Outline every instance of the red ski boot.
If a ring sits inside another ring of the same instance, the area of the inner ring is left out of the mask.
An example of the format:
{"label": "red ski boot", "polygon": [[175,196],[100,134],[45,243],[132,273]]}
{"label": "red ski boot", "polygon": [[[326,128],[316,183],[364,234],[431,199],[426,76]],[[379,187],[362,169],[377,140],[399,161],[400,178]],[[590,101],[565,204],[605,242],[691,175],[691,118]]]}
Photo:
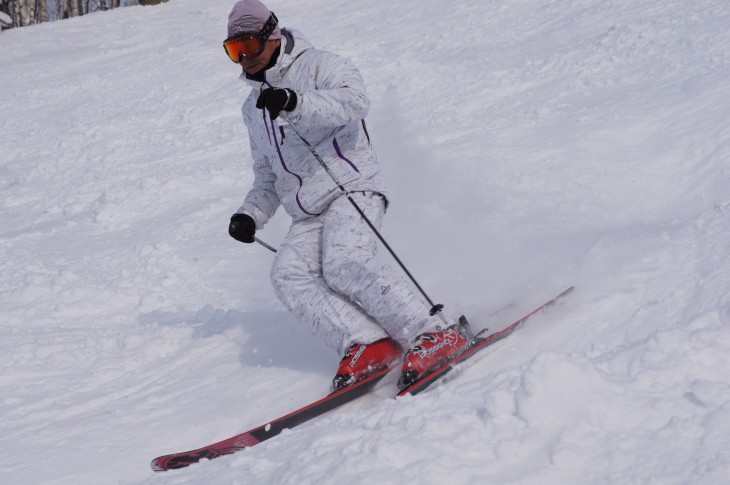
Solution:
{"label": "red ski boot", "polygon": [[396,362],[403,350],[393,339],[385,338],[369,344],[363,344],[355,343],[350,345],[341,361],[340,366],[332,383],[332,391],[336,392],[352,384],[368,377],[386,368]]}
{"label": "red ski boot", "polygon": [[462,334],[458,325],[453,325],[442,331],[425,333],[416,337],[413,345],[405,354],[401,376],[398,382],[398,388],[403,389],[417,381],[444,363],[454,358],[467,349],[471,339]]}

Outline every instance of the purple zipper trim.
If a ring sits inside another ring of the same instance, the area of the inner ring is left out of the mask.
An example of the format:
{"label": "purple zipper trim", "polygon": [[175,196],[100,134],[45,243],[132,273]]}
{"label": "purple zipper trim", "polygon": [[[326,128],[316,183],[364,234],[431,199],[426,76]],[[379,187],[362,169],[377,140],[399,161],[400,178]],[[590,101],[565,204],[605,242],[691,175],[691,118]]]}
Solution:
{"label": "purple zipper trim", "polygon": [[337,140],[333,136],[333,140],[332,142],[336,152],[339,157],[345,161],[350,165],[352,169],[358,173],[360,173],[359,169],[358,169],[354,163],[343,155],[338,144]]}
{"label": "purple zipper trim", "polygon": [[[265,108],[263,109],[262,110],[262,117],[264,125],[267,131],[267,134],[270,142],[271,144],[272,140],[271,134],[269,131],[268,126],[266,122],[266,114],[267,110]],[[265,83],[271,86],[267,81],[266,78],[266,74],[264,70],[263,75],[263,83]],[[260,94],[262,91],[264,90],[260,90]],[[273,128],[273,123],[272,126]]]}
{"label": "purple zipper trim", "polygon": [[[313,216],[318,216],[322,213],[317,214],[309,212],[303,207],[299,198],[299,192],[303,186],[303,179],[297,174],[289,170],[283,158],[276,135],[276,132],[273,120],[271,120],[271,125],[274,138],[275,145],[283,168],[286,172],[296,177],[299,184],[299,188],[296,193],[295,198],[297,204],[301,211],[308,215]],[[268,126],[267,129],[268,132]]]}

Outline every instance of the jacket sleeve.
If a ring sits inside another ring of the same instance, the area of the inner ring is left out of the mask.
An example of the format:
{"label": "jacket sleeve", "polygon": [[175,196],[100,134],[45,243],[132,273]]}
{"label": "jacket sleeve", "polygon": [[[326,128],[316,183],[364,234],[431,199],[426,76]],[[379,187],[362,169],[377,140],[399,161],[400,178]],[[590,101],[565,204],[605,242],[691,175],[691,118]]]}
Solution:
{"label": "jacket sleeve", "polygon": [[366,118],[369,109],[370,102],[359,70],[348,60],[338,55],[330,53],[321,53],[315,60],[314,72],[316,89],[303,93],[297,93],[298,99],[297,107],[288,116],[294,124],[301,123],[306,125],[336,127]]}
{"label": "jacket sleeve", "polygon": [[280,205],[280,201],[275,188],[276,176],[272,170],[269,159],[258,147],[255,140],[251,135],[249,130],[249,137],[253,162],[254,183],[252,187],[246,196],[244,203],[237,212],[247,214],[253,218],[256,223],[257,229],[261,229],[275,213]]}

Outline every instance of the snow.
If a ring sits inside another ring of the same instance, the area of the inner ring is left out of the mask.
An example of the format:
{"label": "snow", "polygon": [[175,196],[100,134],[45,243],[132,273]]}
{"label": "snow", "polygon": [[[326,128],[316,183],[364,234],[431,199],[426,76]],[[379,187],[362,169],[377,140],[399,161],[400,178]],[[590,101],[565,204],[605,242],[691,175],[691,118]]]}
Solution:
{"label": "snow", "polygon": [[[229,238],[225,226],[251,182],[247,141],[239,110],[247,89],[220,46],[231,1],[177,0],[154,7],[132,7],[0,33],[0,190],[0,482],[45,484],[352,483],[724,483],[730,475],[730,106],[730,5],[724,0],[469,1],[456,6],[432,0],[366,3],[281,0],[271,6],[283,23],[304,30],[316,45],[348,56],[361,68],[372,97],[368,123],[393,195],[384,234],[432,297],[478,326],[499,329],[570,284],[577,285],[575,294],[425,394],[393,400],[395,375],[368,397],[244,452],[177,471],[154,475],[148,464],[155,456],[198,447],[259,425],[323,396],[340,358],[311,337],[280,307],[267,283],[272,253],[257,245],[244,246]],[[289,223],[282,213],[260,236],[276,246]]]}
{"label": "snow", "polygon": [[8,27],[12,25],[13,22],[11,17],[4,12],[0,12],[0,26],[4,27]]}

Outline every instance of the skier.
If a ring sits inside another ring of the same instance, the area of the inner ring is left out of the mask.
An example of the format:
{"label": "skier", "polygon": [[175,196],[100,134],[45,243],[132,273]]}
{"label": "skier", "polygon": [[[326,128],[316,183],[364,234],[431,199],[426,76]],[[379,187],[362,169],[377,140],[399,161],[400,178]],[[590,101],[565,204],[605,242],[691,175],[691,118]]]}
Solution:
{"label": "skier", "polygon": [[242,67],[241,79],[254,87],[241,108],[248,131],[253,164],[254,182],[243,204],[230,219],[229,236],[245,243],[254,243],[256,234],[282,205],[293,221],[272,265],[271,279],[276,294],[285,307],[326,344],[343,355],[331,387],[335,392],[395,363],[406,348],[399,385],[404,388],[467,347],[469,341],[454,320],[443,315],[430,315],[430,308],[414,286],[394,269],[376,258],[376,235],[312,154],[309,144],[375,227],[380,227],[388,204],[387,194],[365,122],[370,103],[359,71],[344,57],[314,48],[299,30],[279,27],[277,16],[258,0],[241,0],[235,4],[229,16],[225,49],[231,60]]}

